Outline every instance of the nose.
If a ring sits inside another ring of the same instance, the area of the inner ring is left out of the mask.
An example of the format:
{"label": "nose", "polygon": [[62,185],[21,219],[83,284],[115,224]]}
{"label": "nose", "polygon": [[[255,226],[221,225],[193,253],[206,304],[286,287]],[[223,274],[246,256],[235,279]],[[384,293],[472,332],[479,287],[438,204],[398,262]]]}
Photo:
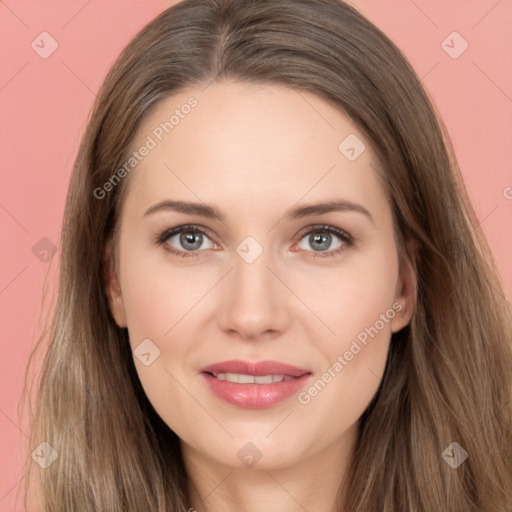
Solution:
{"label": "nose", "polygon": [[255,261],[249,263],[237,254],[234,254],[233,263],[234,267],[225,280],[221,293],[223,297],[221,309],[218,313],[218,322],[221,329],[233,336],[248,340],[255,340],[275,337],[286,330],[290,322],[289,302],[293,295],[287,288],[267,252],[263,252]]}

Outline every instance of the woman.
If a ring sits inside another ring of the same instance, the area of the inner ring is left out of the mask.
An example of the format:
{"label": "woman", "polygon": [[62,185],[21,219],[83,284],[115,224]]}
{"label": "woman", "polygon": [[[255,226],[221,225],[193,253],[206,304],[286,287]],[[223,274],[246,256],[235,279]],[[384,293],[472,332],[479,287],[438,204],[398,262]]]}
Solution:
{"label": "woman", "polygon": [[449,140],[412,68],[390,40],[349,5],[336,0],[186,0],[162,13],[139,33],[119,57],[99,93],[76,163],[67,200],[63,233],[60,289],[33,422],[32,446],[42,458],[39,471],[42,510],[275,511],[512,511],[512,337],[510,310],[490,254],[467,198]]}

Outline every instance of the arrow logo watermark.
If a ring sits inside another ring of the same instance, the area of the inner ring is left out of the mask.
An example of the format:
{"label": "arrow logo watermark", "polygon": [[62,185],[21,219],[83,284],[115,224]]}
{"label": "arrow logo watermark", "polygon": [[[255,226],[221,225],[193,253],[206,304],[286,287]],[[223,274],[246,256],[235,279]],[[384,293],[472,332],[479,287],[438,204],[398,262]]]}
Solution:
{"label": "arrow logo watermark", "polygon": [[160,355],[160,350],[157,345],[152,342],[149,338],[145,339],[134,349],[133,354],[143,365],[148,366],[152,364]]}

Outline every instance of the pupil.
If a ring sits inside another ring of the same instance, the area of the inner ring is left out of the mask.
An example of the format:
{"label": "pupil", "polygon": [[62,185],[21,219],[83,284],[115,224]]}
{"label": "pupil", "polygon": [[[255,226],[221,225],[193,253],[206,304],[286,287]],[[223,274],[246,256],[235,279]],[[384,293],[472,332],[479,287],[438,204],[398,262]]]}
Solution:
{"label": "pupil", "polygon": [[325,243],[326,242],[330,242],[331,236],[331,235],[327,233],[326,235],[318,234],[312,235],[313,243],[311,244],[314,249],[316,245],[319,250],[325,250],[328,248],[326,247],[318,247],[317,244]]}
{"label": "pupil", "polygon": [[[190,231],[182,233],[180,241],[183,247],[190,249],[198,249],[201,245],[201,233],[195,233]],[[187,244],[192,244],[192,247],[191,247]]]}

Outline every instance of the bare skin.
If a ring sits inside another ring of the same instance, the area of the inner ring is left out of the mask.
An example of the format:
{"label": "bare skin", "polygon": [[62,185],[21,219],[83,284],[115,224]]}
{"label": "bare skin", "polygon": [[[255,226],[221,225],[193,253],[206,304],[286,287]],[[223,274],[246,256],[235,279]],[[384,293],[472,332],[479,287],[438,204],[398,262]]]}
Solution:
{"label": "bare skin", "polygon": [[[379,164],[367,140],[356,126],[340,111],[314,95],[276,86],[223,82],[210,84],[205,90],[188,89],[162,101],[149,113],[132,146],[139,149],[155,129],[193,95],[198,105],[151,149],[129,176],[130,186],[123,205],[120,226],[118,272],[112,272],[109,287],[112,311],[118,325],[128,328],[132,350],[148,338],[161,352],[148,367],[134,357],[138,373],[147,396],[163,420],[180,438],[188,473],[201,498],[189,505],[201,512],[289,512],[334,510],[335,497],[356,439],[360,417],[376,393],[383,375],[391,334],[408,324],[413,308],[414,275],[407,265],[399,265],[390,204],[375,169]],[[233,359],[253,362],[271,359],[311,370],[310,379],[302,391],[269,408],[249,409],[229,404],[212,393],[200,371],[205,365]],[[223,221],[164,208],[146,215],[147,209],[165,200],[189,201],[213,206],[224,214]],[[357,207],[291,219],[285,216],[291,208],[332,200],[344,200]],[[158,244],[155,239],[170,228],[191,224],[204,230],[195,249],[184,245],[179,233]],[[352,162],[337,147],[350,134],[355,134],[367,148]],[[236,455],[251,442],[262,457],[250,468]],[[263,252],[249,264],[236,249],[249,236],[258,243],[245,246],[253,255],[259,245]],[[356,352],[353,342],[372,325],[377,332]],[[321,228],[329,225],[350,235],[346,240]],[[307,391],[320,378],[326,384],[316,393]],[[345,362],[341,371],[332,370],[340,355]],[[165,248],[194,255],[183,258]],[[314,234],[326,237],[315,246]],[[331,379],[321,377],[331,368]]]}

